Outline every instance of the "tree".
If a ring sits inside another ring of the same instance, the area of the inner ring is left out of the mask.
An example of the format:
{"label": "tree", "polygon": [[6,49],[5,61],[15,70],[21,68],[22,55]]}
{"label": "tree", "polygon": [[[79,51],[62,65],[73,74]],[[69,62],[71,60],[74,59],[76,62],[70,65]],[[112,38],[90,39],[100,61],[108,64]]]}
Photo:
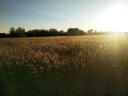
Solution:
{"label": "tree", "polygon": [[58,30],[53,28],[49,29],[49,32],[58,32]]}
{"label": "tree", "polygon": [[17,37],[25,37],[26,36],[25,29],[20,27],[19,27],[16,29]]}
{"label": "tree", "polygon": [[0,33],[0,38],[4,38],[8,37],[7,34],[3,33]]}
{"label": "tree", "polygon": [[67,31],[67,35],[85,35],[85,32],[83,30],[76,28],[69,28]]}
{"label": "tree", "polygon": [[93,29],[89,29],[88,32],[88,34],[92,34],[93,33]]}
{"label": "tree", "polygon": [[59,34],[61,36],[65,35],[65,33],[62,29],[61,31],[60,29]]}
{"label": "tree", "polygon": [[11,27],[9,33],[9,34],[11,37],[15,37],[16,35],[16,31],[14,27]]}
{"label": "tree", "polygon": [[12,37],[25,37],[26,35],[25,29],[20,27],[19,26],[16,30],[14,27],[11,27],[9,32],[9,36]]}
{"label": "tree", "polygon": [[49,30],[49,36],[55,36],[59,35],[59,33],[57,29],[52,28],[50,29]]}

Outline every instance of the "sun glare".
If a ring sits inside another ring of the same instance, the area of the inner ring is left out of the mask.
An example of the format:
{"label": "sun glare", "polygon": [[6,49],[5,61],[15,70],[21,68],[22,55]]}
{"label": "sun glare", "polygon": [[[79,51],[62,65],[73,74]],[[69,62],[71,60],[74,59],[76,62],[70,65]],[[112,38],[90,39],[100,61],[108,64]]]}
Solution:
{"label": "sun glare", "polygon": [[101,14],[101,15],[98,22],[99,22],[99,27],[102,28],[100,29],[105,31],[120,32],[124,32],[128,31],[128,7],[124,4],[118,3],[120,4],[116,4],[112,6],[111,6]]}

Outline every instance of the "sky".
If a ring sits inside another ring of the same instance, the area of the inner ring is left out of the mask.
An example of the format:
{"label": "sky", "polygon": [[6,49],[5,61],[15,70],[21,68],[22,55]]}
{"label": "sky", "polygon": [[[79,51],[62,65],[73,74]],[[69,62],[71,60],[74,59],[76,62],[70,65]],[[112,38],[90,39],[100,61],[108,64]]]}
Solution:
{"label": "sky", "polygon": [[[90,28],[94,28],[98,30],[101,30],[99,29],[98,28],[98,19],[103,12],[105,10],[111,5],[120,0],[1,0],[0,1],[0,32],[9,32],[10,27],[23,27],[27,30],[34,29],[43,29],[56,28],[59,30],[63,29],[64,30],[71,27],[77,27],[81,29],[86,30]],[[122,1],[126,3],[127,3],[127,0],[121,0]]]}

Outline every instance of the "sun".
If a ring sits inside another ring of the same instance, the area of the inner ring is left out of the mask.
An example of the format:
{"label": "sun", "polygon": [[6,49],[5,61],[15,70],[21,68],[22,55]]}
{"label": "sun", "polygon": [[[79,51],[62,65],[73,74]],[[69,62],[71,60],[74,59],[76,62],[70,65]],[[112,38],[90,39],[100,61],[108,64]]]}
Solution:
{"label": "sun", "polygon": [[98,21],[100,29],[105,31],[120,32],[125,32],[127,31],[128,33],[128,7],[124,4],[119,3],[114,5],[112,6],[111,6],[106,10],[103,12],[99,18],[99,21]]}

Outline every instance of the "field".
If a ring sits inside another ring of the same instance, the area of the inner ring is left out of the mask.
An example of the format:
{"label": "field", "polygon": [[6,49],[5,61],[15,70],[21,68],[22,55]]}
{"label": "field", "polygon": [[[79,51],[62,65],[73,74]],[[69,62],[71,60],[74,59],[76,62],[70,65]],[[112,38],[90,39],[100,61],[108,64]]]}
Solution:
{"label": "field", "polygon": [[127,43],[128,36],[120,35],[121,36],[111,35],[90,35],[88,36],[79,36],[55,37],[21,38],[10,38],[0,39],[0,95],[3,96],[128,96],[128,41]]}

